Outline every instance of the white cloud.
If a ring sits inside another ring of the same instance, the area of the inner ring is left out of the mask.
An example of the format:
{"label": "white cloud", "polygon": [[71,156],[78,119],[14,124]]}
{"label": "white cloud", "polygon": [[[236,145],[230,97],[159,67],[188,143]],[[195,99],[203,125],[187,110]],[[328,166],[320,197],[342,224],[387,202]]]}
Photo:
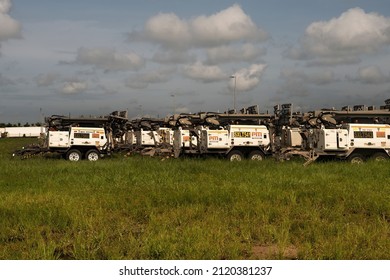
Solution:
{"label": "white cloud", "polygon": [[200,81],[206,83],[214,82],[219,81],[226,79],[228,79],[229,76],[221,70],[221,68],[217,66],[211,66],[203,65],[200,61],[195,63],[184,67],[184,74],[189,78]]}
{"label": "white cloud", "polygon": [[314,22],[308,26],[298,48],[292,48],[287,52],[287,56],[293,59],[311,60],[314,65],[326,64],[348,64],[360,62],[359,56],[363,54],[375,52],[390,44],[390,18],[385,17],[376,13],[367,13],[360,8],[352,8],[342,14],[338,18],[334,18],[328,21]]}
{"label": "white cloud", "polygon": [[136,89],[140,89],[147,88],[149,84],[160,83],[164,83],[168,81],[176,70],[175,66],[174,67],[168,68],[152,70],[146,73],[136,75],[133,77],[129,78],[125,81],[125,85],[128,87]]}
{"label": "white cloud", "polygon": [[61,90],[61,93],[66,94],[72,95],[75,94],[79,94],[86,91],[88,88],[87,82],[74,80],[75,81],[71,81],[65,82]]}
{"label": "white cloud", "polygon": [[351,77],[347,76],[347,79],[353,81],[360,82],[366,84],[376,84],[389,83],[390,81],[390,75],[384,75],[384,74],[380,68],[381,67],[375,66],[365,66],[367,67],[362,67],[358,69],[356,77]]}
{"label": "white cloud", "polygon": [[53,85],[55,81],[57,81],[60,77],[60,75],[55,73],[49,73],[45,74],[42,74],[38,75],[35,79],[37,86],[41,87],[45,87],[48,86]]}
{"label": "white cloud", "polygon": [[136,40],[147,41],[158,44],[165,48],[179,50],[183,50],[193,48],[203,48],[216,47],[235,42],[257,42],[264,41],[268,38],[268,34],[260,28],[256,26],[248,15],[243,11],[239,5],[234,5],[211,16],[199,16],[191,20],[180,19],[178,16],[172,13],[161,13],[149,19],[146,23],[143,32],[133,32],[129,34],[129,40],[132,41]]}
{"label": "white cloud", "polygon": [[11,7],[11,1],[9,0],[0,0],[0,13],[8,13]]}
{"label": "white cloud", "polygon": [[133,52],[119,53],[112,49],[100,48],[79,48],[77,54],[75,63],[86,65],[92,65],[96,67],[105,71],[116,71],[137,70],[142,68],[145,64],[145,60],[140,56]]}
{"label": "white cloud", "polygon": [[[161,64],[187,64],[182,67],[184,77],[205,83],[224,81],[229,81],[230,72],[225,72],[218,64],[247,62],[256,63],[261,55],[265,54],[265,48],[260,47],[260,43],[265,42],[270,36],[253,22],[250,16],[245,13],[239,5],[235,4],[214,14],[195,16],[191,18],[181,18],[173,13],[160,13],[148,19],[145,24],[143,30],[134,31],[128,34],[129,42],[146,42],[158,47],[152,57],[152,61]],[[256,86],[263,70],[253,66],[242,74],[242,82],[240,86],[243,90],[248,90]],[[144,81],[145,75],[140,75],[126,80],[126,85],[135,88],[145,88],[149,82]]]}
{"label": "white cloud", "polygon": [[0,0],[0,42],[3,41],[14,38],[20,38],[21,36],[21,24],[10,16],[8,13],[9,13],[11,6],[11,1],[9,0]]}
{"label": "white cloud", "polygon": [[261,78],[265,71],[268,65],[264,64],[252,64],[249,68],[245,68],[241,69],[234,74],[235,79],[232,78],[229,83],[229,87],[232,91],[233,90],[235,86],[237,91],[248,91],[256,87],[260,82]]}
{"label": "white cloud", "polygon": [[191,28],[194,40],[199,44],[203,46],[218,46],[220,45],[243,40],[255,42],[267,40],[268,36],[266,32],[256,26],[248,15],[243,11],[239,5],[236,4],[220,12],[210,16],[201,16],[194,19],[191,23]]}
{"label": "white cloud", "polygon": [[187,48],[191,38],[189,28],[189,24],[185,21],[180,19],[179,17],[172,13],[167,14],[161,13],[153,17],[148,20],[145,25],[145,30],[144,30],[146,38],[159,43],[163,46],[170,48],[179,49]]}
{"label": "white cloud", "polygon": [[255,60],[266,53],[265,49],[259,47],[259,46],[251,44],[245,44],[241,46],[234,48],[235,47],[225,46],[211,48],[207,50],[207,61],[206,59],[207,64],[213,64],[228,63],[238,61],[243,61],[250,62]]}

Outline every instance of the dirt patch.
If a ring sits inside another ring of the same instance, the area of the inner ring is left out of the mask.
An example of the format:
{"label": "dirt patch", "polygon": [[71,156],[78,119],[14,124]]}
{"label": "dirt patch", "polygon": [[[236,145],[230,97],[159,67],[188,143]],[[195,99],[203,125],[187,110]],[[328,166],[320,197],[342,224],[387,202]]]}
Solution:
{"label": "dirt patch", "polygon": [[290,259],[288,260],[298,259],[298,250],[295,246],[291,245],[285,247],[281,247],[277,245],[273,244],[269,245],[257,245],[253,246],[252,251],[252,257],[256,259]]}

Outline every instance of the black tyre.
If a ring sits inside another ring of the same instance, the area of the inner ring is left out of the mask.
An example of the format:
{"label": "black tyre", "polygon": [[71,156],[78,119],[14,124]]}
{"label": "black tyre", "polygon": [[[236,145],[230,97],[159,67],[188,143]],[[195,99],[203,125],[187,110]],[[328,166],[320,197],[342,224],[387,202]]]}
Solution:
{"label": "black tyre", "polygon": [[355,153],[353,154],[348,157],[348,161],[354,164],[360,164],[364,163],[365,159],[364,156],[358,153]]}
{"label": "black tyre", "polygon": [[232,151],[227,155],[227,159],[230,161],[242,161],[244,158],[244,156],[242,152],[235,150],[236,151]]}
{"label": "black tyre", "polygon": [[73,150],[68,151],[66,155],[66,159],[70,161],[76,161],[74,162],[81,160],[81,158],[82,156],[80,151],[76,149],[71,149]]}
{"label": "black tyre", "polygon": [[86,159],[90,161],[95,161],[99,160],[100,156],[100,155],[99,151],[98,151],[94,149],[87,151],[86,155]]}
{"label": "black tyre", "polygon": [[264,155],[261,151],[257,150],[253,150],[255,151],[250,152],[248,157],[250,160],[254,160],[261,161],[263,160],[265,156]]}
{"label": "black tyre", "polygon": [[385,161],[389,159],[389,157],[386,153],[382,152],[376,152],[378,153],[374,153],[371,157],[374,161]]}

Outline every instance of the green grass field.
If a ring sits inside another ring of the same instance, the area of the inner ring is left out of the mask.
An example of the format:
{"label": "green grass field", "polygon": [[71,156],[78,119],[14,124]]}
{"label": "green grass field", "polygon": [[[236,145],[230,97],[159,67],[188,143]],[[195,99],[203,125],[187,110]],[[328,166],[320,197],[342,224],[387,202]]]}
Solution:
{"label": "green grass field", "polygon": [[341,162],[315,163],[305,168],[300,161],[278,163],[270,159],[260,162],[231,162],[221,159],[166,159],[116,156],[96,162],[69,162],[63,159],[51,158],[14,159],[10,156],[13,150],[33,141],[33,139],[0,139],[0,259],[164,259],[376,259],[390,259],[390,162],[370,162],[363,165],[353,165]]}

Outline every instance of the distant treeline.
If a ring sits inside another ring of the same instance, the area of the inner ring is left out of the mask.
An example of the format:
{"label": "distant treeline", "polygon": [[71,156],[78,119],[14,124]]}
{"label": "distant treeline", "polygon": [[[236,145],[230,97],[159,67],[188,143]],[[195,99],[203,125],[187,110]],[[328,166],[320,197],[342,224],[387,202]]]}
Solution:
{"label": "distant treeline", "polygon": [[31,124],[27,122],[25,124],[17,123],[18,124],[6,123],[0,123],[0,127],[2,128],[7,127],[30,127],[41,126],[42,124],[40,122],[32,123]]}

